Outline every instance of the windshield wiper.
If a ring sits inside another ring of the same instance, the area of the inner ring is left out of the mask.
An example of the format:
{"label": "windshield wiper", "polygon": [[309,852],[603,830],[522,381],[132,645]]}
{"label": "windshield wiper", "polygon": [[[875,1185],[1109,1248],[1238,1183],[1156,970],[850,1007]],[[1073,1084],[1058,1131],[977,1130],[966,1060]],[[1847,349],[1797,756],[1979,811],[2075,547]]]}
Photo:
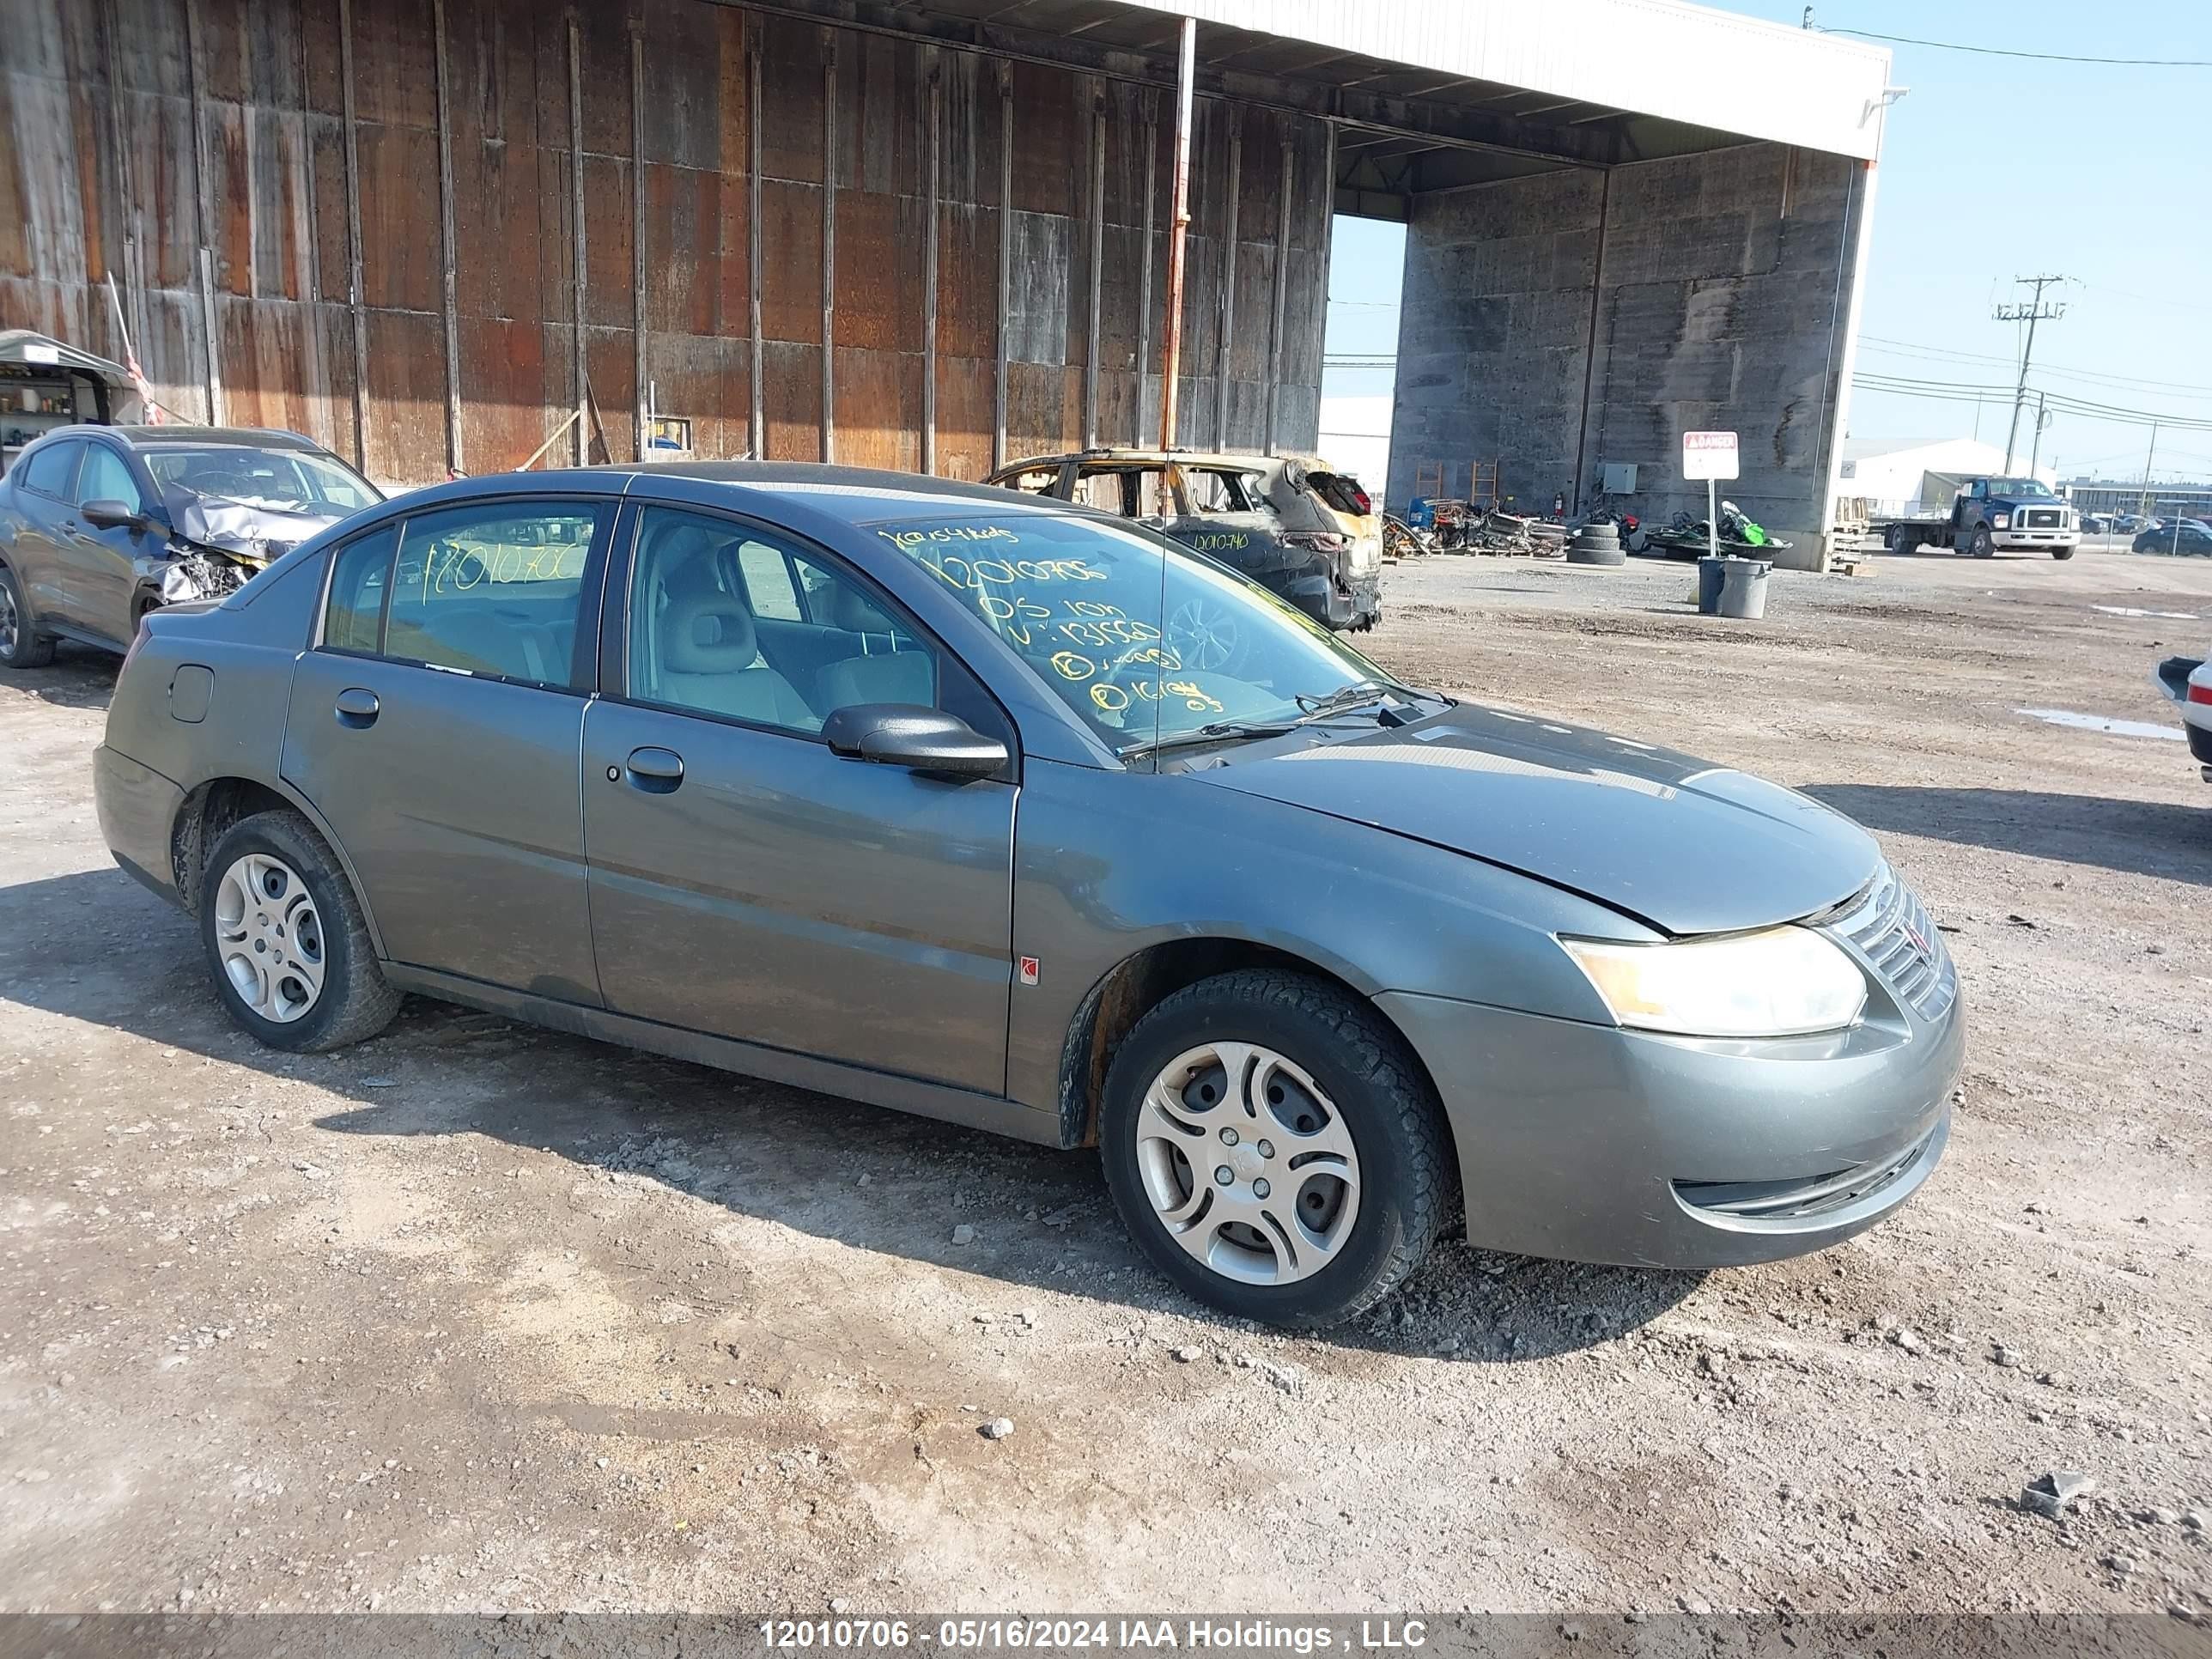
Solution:
{"label": "windshield wiper", "polygon": [[1395,683],[1370,678],[1356,682],[1319,697],[1300,693],[1293,699],[1303,712],[1295,724],[1303,725],[1325,720],[1338,714],[1358,709],[1392,696],[1413,697],[1413,694]]}
{"label": "windshield wiper", "polygon": [[1212,743],[1279,736],[1293,730],[1297,722],[1219,721],[1192,730],[1135,744],[1116,751],[1122,759]]}

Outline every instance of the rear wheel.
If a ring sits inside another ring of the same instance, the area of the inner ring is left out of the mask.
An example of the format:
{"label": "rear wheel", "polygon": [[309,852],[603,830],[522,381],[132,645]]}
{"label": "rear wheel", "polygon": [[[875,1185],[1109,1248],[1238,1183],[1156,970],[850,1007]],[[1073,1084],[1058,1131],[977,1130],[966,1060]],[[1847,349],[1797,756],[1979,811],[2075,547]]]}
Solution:
{"label": "rear wheel", "polygon": [[301,814],[286,809],[257,814],[237,823],[222,836],[208,856],[199,908],[203,939],[219,995],[238,1024],[268,1046],[298,1052],[323,1052],[366,1040],[385,1029],[402,1000],[381,974],[362,912],[342,868],[311,824]]}
{"label": "rear wheel", "polygon": [[1905,526],[1893,524],[1885,532],[1885,542],[1888,551],[1893,555],[1904,555],[1913,551],[1917,540],[1917,535]]}
{"label": "rear wheel", "polygon": [[54,651],[53,641],[37,635],[13,570],[0,565],[0,667],[23,669],[42,666],[51,662]]}
{"label": "rear wheel", "polygon": [[1170,996],[1139,1022],[1116,1054],[1107,1081],[1100,1133],[1107,1182],[1125,1223],[1151,1260],[1186,1292],[1231,1315],[1297,1328],[1325,1326],[1358,1316],[1386,1296],[1419,1265],[1445,1221],[1455,1182],[1440,1108],[1400,1040],[1373,1010],[1331,985],[1287,972],[1248,969],[1203,981]]}

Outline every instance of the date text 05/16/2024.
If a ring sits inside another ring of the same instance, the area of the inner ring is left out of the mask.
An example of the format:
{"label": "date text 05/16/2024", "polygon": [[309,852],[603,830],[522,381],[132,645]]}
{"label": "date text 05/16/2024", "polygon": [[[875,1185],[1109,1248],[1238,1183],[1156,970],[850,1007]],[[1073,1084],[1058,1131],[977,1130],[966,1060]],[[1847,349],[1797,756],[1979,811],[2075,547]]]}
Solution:
{"label": "date text 05/16/2024", "polygon": [[1192,1650],[1218,1654],[1271,1651],[1306,1656],[1316,1652],[1413,1650],[1425,1646],[1428,1632],[1423,1620],[1364,1619],[1352,1622],[1302,1621],[1050,1618],[969,1618],[915,1621],[904,1619],[842,1618],[763,1620],[757,1626],[766,1648],[824,1651],[928,1648],[953,1650],[1093,1651],[1138,1650]]}

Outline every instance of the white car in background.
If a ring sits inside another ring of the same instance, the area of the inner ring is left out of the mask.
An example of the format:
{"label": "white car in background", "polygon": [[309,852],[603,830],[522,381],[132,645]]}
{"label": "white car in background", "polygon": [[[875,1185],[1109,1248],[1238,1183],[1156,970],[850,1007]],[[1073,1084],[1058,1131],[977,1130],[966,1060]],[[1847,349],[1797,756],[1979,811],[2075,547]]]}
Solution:
{"label": "white car in background", "polygon": [[2212,661],[2177,656],[2164,659],[2154,672],[2160,688],[2175,704],[2183,720],[2191,756],[2198,762],[2206,781],[2212,782]]}

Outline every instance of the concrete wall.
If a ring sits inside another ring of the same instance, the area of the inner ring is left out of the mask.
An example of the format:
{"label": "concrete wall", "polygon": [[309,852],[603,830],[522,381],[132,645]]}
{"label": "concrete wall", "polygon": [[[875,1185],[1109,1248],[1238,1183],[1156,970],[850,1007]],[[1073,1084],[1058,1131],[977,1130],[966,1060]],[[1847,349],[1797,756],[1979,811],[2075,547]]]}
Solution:
{"label": "concrete wall", "polygon": [[1857,161],[1761,143],[1600,171],[1566,169],[1416,201],[1408,235],[1388,500],[1402,508],[1425,463],[1445,463],[1448,495],[1467,492],[1471,463],[1498,462],[1502,490],[1521,511],[1547,511],[1556,493],[1574,502],[1596,490],[1604,463],[1636,463],[1639,488],[1632,509],[1661,523],[1680,507],[1704,515],[1704,488],[1679,479],[1682,431],[1733,428],[1741,435],[1742,477],[1723,492],[1771,529],[1808,543],[1820,529],[1859,193]]}

